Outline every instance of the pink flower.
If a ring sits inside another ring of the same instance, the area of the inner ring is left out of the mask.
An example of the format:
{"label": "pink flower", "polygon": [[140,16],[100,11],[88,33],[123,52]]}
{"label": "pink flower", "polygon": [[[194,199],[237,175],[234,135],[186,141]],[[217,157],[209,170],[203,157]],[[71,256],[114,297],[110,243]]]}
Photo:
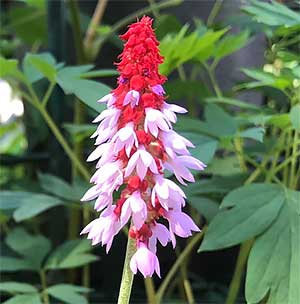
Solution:
{"label": "pink flower", "polygon": [[142,242],[139,242],[137,251],[136,252],[133,256],[130,262],[130,267],[133,273],[136,274],[138,269],[141,273],[142,273],[144,277],[152,276],[154,272],[155,271],[160,278],[160,267],[158,259],[156,255],[147,248],[147,245]]}
{"label": "pink flower", "polygon": [[[128,223],[132,222],[128,235],[135,240],[137,249],[130,262],[130,268],[136,274],[138,270],[145,276],[152,276],[155,271],[160,277],[160,266],[156,253],[158,243],[165,247],[170,241],[175,248],[176,242],[175,235],[182,237],[188,237],[199,230],[190,217],[182,211],[186,197],[182,189],[174,182],[164,177],[165,169],[173,172],[178,181],[184,185],[186,181],[193,182],[194,178],[189,169],[202,170],[206,167],[202,162],[191,156],[188,147],[194,147],[191,142],[173,130],[172,125],[177,119],[176,113],[186,113],[187,110],[174,104],[168,104],[165,100],[163,84],[167,79],[158,73],[158,65],[164,61],[158,50],[158,42],[155,37],[152,27],[152,20],[148,17],[144,17],[138,22],[131,25],[126,33],[120,37],[126,41],[124,52],[120,55],[121,61],[117,64],[120,75],[117,88],[97,102],[107,104],[107,109],[97,116],[94,122],[99,124],[96,131],[92,136],[96,141],[96,148],[88,157],[87,161],[97,161],[96,170],[91,179],[92,186],[83,197],[82,201],[95,200],[94,208],[102,214],[84,228],[82,233],[87,233],[93,244],[99,244],[106,245],[106,252],[110,249],[115,235]],[[168,227],[162,223],[168,221]]]}

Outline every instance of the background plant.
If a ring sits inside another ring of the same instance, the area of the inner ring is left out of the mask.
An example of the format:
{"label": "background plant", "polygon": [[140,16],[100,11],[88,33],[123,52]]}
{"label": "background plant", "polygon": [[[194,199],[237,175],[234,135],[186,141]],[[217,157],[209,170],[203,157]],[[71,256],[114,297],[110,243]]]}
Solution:
{"label": "background plant", "polygon": [[[26,115],[23,120],[16,119],[1,125],[2,144],[1,153],[1,222],[3,245],[1,252],[2,281],[0,288],[3,298],[9,297],[6,303],[49,303],[56,300],[71,304],[101,301],[109,296],[103,290],[99,300],[90,287],[99,288],[98,282],[94,282],[88,265],[98,259],[108,259],[99,248],[93,250],[88,242],[77,238],[80,229],[89,219],[91,210],[88,205],[82,215],[79,200],[87,186],[91,171],[82,161],[91,148],[88,138],[95,128],[88,123],[102,109],[95,101],[110,90],[109,86],[97,81],[103,76],[108,84],[108,77],[117,77],[114,69],[97,69],[93,63],[97,58],[101,58],[104,47],[118,48],[117,33],[137,16],[150,13],[154,14],[161,51],[166,60],[160,71],[170,78],[166,90],[171,100],[181,100],[187,105],[190,115],[179,119],[176,129],[196,144],[192,154],[210,165],[195,183],[186,189],[191,216],[204,228],[202,233],[195,236],[178,250],[176,260],[160,281],[145,280],[145,290],[149,303],[159,303],[166,297],[174,301],[193,303],[206,299],[216,303],[236,303],[246,268],[245,299],[249,304],[264,301],[271,303],[296,303],[300,296],[297,287],[299,272],[299,243],[300,187],[299,151],[300,141],[300,71],[299,60],[300,14],[277,2],[248,1],[242,8],[243,20],[226,20],[226,24],[216,22],[216,16],[222,8],[222,1],[217,1],[206,23],[198,19],[184,25],[173,15],[164,13],[163,9],[180,4],[180,0],[156,2],[150,1],[148,6],[112,25],[104,24],[107,1],[99,1],[92,18],[82,14],[76,1],[68,1],[65,8],[74,37],[75,53],[73,65],[63,63],[47,50],[47,37],[45,17],[50,11],[43,1],[25,1],[9,8],[8,13],[2,18],[0,77],[7,80],[24,102]],[[255,69],[240,67],[246,77],[228,90],[222,91],[215,74],[223,59],[251,43],[258,31],[265,34],[267,42],[264,66]],[[226,248],[241,244],[234,272],[228,291],[206,285],[192,267],[195,261],[201,265],[202,252]],[[264,96],[263,106],[241,100],[241,92],[258,91]],[[13,60],[20,46],[26,49],[26,53]],[[240,32],[236,34],[231,31],[231,25],[238,23]],[[198,258],[192,255],[203,237]],[[115,276],[113,281],[116,294],[120,278]],[[133,299],[145,296],[134,291]],[[69,159],[71,166],[65,165]]]}

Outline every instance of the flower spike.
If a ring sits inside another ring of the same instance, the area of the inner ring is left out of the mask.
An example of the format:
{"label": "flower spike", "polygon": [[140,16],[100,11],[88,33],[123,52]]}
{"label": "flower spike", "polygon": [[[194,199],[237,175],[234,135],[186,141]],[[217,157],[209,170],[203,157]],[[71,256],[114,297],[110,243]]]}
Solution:
{"label": "flower spike", "polygon": [[[107,108],[93,121],[100,124],[93,135],[96,139],[97,148],[89,156],[88,161],[98,160],[97,169],[90,181],[95,185],[82,197],[83,201],[96,199],[95,208],[98,212],[103,210],[99,218],[92,221],[81,233],[87,233],[93,244],[102,243],[108,251],[112,244],[114,236],[131,220],[133,224],[129,231],[129,237],[135,239],[137,250],[131,259],[130,266],[133,273],[141,272],[144,277],[152,276],[155,271],[160,277],[160,266],[156,253],[157,241],[165,247],[169,241],[175,248],[176,242],[175,235],[182,237],[188,237],[192,235],[192,231],[200,231],[189,216],[182,211],[186,196],[179,186],[163,176],[166,169],[174,173],[180,183],[185,184],[185,180],[193,182],[194,178],[189,169],[203,170],[205,166],[202,162],[192,157],[187,148],[194,146],[191,142],[175,132],[172,128],[172,123],[176,123],[176,113],[187,113],[186,109],[176,105],[167,103],[163,86],[167,78],[159,74],[158,67],[163,61],[163,57],[159,54],[158,43],[152,28],[152,19],[145,16],[139,21],[130,25],[126,33],[120,36],[124,43],[124,49],[120,57],[120,62],[116,64],[119,72],[118,85],[111,93],[101,98],[98,102],[107,104]],[[118,200],[113,201],[113,192],[119,190],[122,185]],[[167,228],[163,223],[169,223]]]}

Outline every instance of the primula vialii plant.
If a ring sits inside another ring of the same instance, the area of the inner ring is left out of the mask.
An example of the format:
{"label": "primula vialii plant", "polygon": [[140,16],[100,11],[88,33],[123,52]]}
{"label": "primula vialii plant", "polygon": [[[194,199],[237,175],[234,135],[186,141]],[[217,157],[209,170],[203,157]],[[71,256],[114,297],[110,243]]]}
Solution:
{"label": "primula vialii plant", "polygon": [[136,250],[130,261],[130,267],[134,275],[138,270],[145,276],[152,276],[155,271],[160,277],[160,267],[156,252],[157,240],[165,247],[170,240],[174,248],[176,244],[175,235],[182,237],[190,237],[193,231],[200,231],[193,221],[182,209],[185,205],[185,195],[181,188],[172,181],[164,177],[165,170],[171,171],[180,183],[185,185],[185,181],[194,182],[194,178],[188,169],[204,170],[205,165],[190,155],[186,147],[194,147],[191,142],[178,134],[172,129],[172,123],[176,122],[176,113],[187,113],[185,109],[179,106],[167,103],[163,86],[167,78],[159,74],[158,67],[163,61],[158,49],[159,44],[152,28],[152,19],[144,16],[140,21],[130,25],[128,31],[119,37],[125,42],[123,52],[120,56],[121,61],[117,65],[120,75],[117,88],[102,98],[98,102],[107,104],[107,108],[93,121],[100,124],[92,137],[96,138],[97,147],[89,157],[88,161],[98,160],[95,173],[90,181],[95,184],[84,196],[82,202],[96,199],[95,209],[101,213],[99,218],[95,219],[83,229],[82,233],[88,233],[88,239],[92,239],[92,243],[106,245],[106,252],[110,249],[115,235],[130,221],[129,237],[135,240]]}

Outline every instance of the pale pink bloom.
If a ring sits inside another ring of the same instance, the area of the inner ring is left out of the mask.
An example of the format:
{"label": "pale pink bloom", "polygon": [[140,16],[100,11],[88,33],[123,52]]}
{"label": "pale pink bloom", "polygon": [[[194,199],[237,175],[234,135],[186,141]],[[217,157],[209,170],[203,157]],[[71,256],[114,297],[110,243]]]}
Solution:
{"label": "pale pink bloom", "polygon": [[164,164],[167,169],[174,173],[177,179],[180,183],[184,184],[186,183],[182,180],[184,179],[190,182],[194,182],[195,181],[193,176],[189,170],[187,168],[198,170],[205,170],[203,169],[207,166],[201,162],[197,159],[191,156],[185,155],[183,156],[179,156],[171,158],[168,159]]}
{"label": "pale pink bloom", "polygon": [[152,92],[154,92],[156,94],[161,96],[165,94],[165,92],[162,86],[160,85],[156,85],[151,87]]}
{"label": "pale pink bloom", "polygon": [[149,239],[149,243],[148,245],[150,250],[154,253],[156,253],[157,241],[158,240],[161,244],[162,246],[166,246],[167,244],[171,239],[170,233],[168,229],[163,225],[158,223],[153,223],[155,224],[151,226],[152,235]]}
{"label": "pale pink bloom", "polygon": [[97,101],[99,103],[107,103],[107,107],[109,107],[114,103],[116,98],[114,96],[111,92],[110,94],[108,94],[104,96]]}
{"label": "pale pink bloom", "polygon": [[120,218],[122,226],[126,224],[131,216],[133,221],[134,226],[138,229],[140,229],[144,223],[147,217],[147,209],[145,201],[142,199],[139,191],[134,191],[131,195],[123,204]]}
{"label": "pale pink bloom", "polygon": [[153,173],[158,174],[158,172],[156,164],[151,154],[145,150],[144,146],[141,145],[135,153],[130,158],[125,171],[125,177],[128,177],[133,171],[135,169],[140,179],[143,180],[147,172],[148,168],[153,172]]}
{"label": "pale pink bloom", "polygon": [[104,192],[107,193],[111,193],[119,187],[123,182],[123,177],[121,161],[117,161],[110,163],[106,163],[100,168],[96,170],[90,181],[96,184],[97,189],[101,189],[103,193]]}
{"label": "pale pink bloom", "polygon": [[176,240],[174,234],[178,235],[178,236],[186,238],[192,235],[192,231],[199,232],[200,230],[195,224],[191,218],[186,214],[180,211],[169,211],[164,213],[169,223],[169,226],[170,236],[174,249],[176,245]]}
{"label": "pale pink bloom", "polygon": [[126,123],[128,124],[124,127],[118,130],[118,132],[113,136],[112,141],[114,144],[114,152],[118,152],[125,148],[126,153],[129,158],[129,156],[131,151],[134,144],[137,148],[138,146],[138,142],[134,128],[134,127],[133,123]]}
{"label": "pale pink bloom", "polygon": [[165,102],[164,102],[161,110],[163,114],[167,117],[167,119],[173,123],[176,123],[177,119],[176,114],[173,112],[180,113],[187,113],[187,110],[184,108],[174,104],[169,104]]}
{"label": "pale pink bloom", "polygon": [[154,272],[155,271],[160,278],[160,267],[159,262],[157,257],[153,252],[148,249],[146,245],[142,242],[138,242],[138,248],[136,252],[132,257],[130,263],[130,267],[133,273],[136,274],[138,269],[141,273],[142,273],[144,277],[152,276]]}
{"label": "pale pink bloom", "polygon": [[161,131],[159,137],[162,141],[164,145],[166,152],[171,156],[169,157],[174,157],[174,152],[179,154],[190,155],[190,153],[187,149],[187,147],[194,147],[194,145],[188,140],[174,131],[172,130],[166,131],[168,132]]}
{"label": "pale pink bloom", "polygon": [[92,245],[97,245],[95,244],[101,243],[102,245],[106,245],[106,252],[108,252],[111,247],[113,240],[114,236],[119,232],[122,227],[114,211],[115,206],[112,206],[103,211],[99,218],[94,220],[90,223],[82,230],[81,234],[89,233],[87,238],[92,240]]}
{"label": "pale pink bloom", "polygon": [[138,91],[134,90],[130,90],[126,95],[123,102],[123,105],[126,105],[130,103],[130,104],[132,108],[138,105],[140,97],[140,93]]}
{"label": "pale pink bloom", "polygon": [[145,117],[144,128],[145,132],[148,132],[148,129],[154,137],[157,137],[158,135],[159,130],[167,131],[171,129],[171,125],[168,119],[164,115],[161,111],[151,108],[146,108],[145,111]]}
{"label": "pale pink bloom", "polygon": [[89,155],[89,157],[87,159],[88,162],[93,161],[99,158],[108,150],[111,145],[110,143],[104,143],[100,145]]}
{"label": "pale pink bloom", "polygon": [[100,193],[98,197],[95,202],[94,207],[95,210],[99,212],[105,208],[105,207],[109,207],[112,206],[113,201],[113,197],[112,194],[104,193]]}
{"label": "pale pink bloom", "polygon": [[155,205],[155,197],[157,197],[161,205],[164,209],[169,210],[169,208],[177,209],[181,210],[180,208],[185,205],[185,200],[183,199],[187,197],[185,195],[184,193],[179,186],[178,186],[172,181],[164,178],[160,175],[156,175],[154,178],[156,183],[152,190],[151,198],[152,204],[154,207]]}
{"label": "pale pink bloom", "polygon": [[116,157],[116,156],[114,153],[113,145],[111,142],[107,142],[107,143],[101,145],[105,145],[104,150],[102,154],[100,159],[98,161],[96,167],[97,169],[101,167],[106,163],[110,163],[115,161]]}

